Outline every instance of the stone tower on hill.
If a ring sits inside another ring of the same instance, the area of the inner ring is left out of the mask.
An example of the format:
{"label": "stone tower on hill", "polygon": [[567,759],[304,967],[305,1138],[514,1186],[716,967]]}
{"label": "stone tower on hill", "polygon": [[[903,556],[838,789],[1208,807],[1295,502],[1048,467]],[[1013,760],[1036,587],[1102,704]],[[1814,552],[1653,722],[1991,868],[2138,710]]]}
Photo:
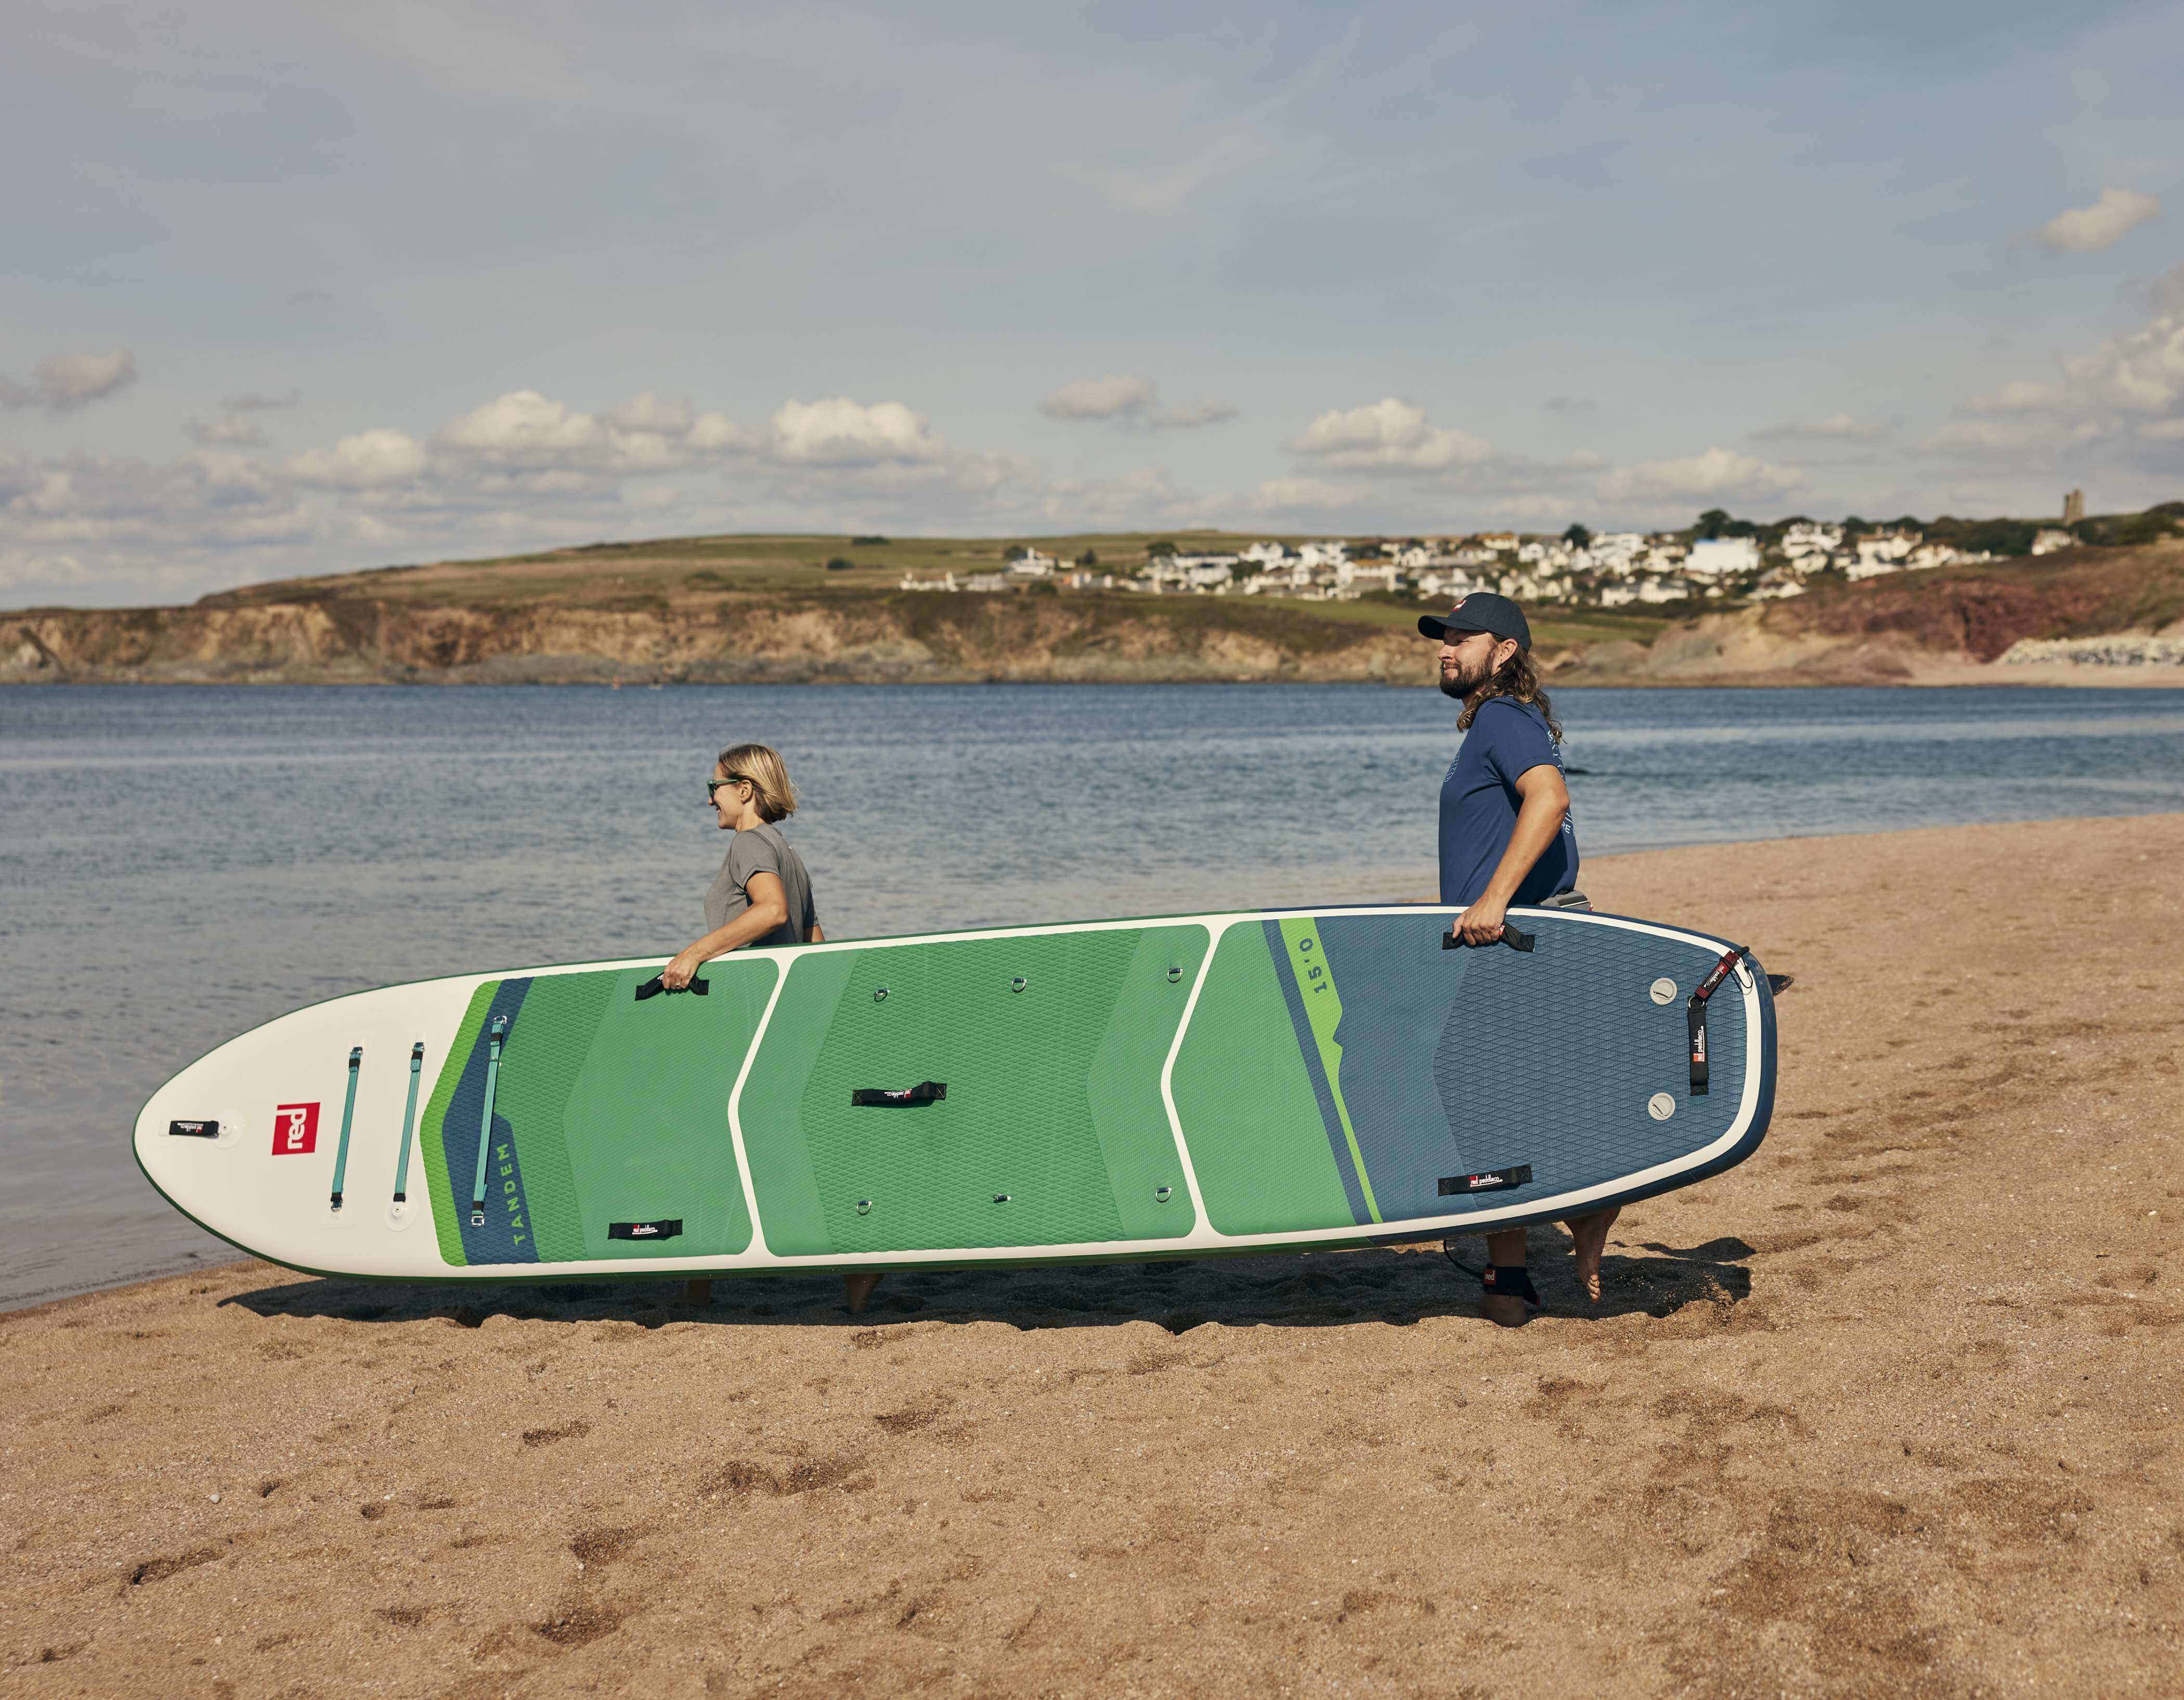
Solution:
{"label": "stone tower on hill", "polygon": [[2073,488],[2065,494],[2063,506],[2062,524],[2066,527],[2073,526],[2081,522],[2085,516],[2084,496],[2081,489]]}

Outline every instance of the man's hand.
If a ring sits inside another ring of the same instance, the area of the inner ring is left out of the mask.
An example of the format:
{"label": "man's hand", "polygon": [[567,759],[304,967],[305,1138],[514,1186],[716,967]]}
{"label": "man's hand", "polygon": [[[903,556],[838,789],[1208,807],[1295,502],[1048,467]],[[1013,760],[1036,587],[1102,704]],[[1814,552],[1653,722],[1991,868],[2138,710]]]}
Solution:
{"label": "man's hand", "polygon": [[663,969],[661,978],[664,986],[669,992],[686,989],[705,958],[694,947],[679,953]]}
{"label": "man's hand", "polygon": [[1455,931],[1464,944],[1475,947],[1492,944],[1502,937],[1507,903],[1489,893],[1476,900],[1464,910],[1456,924]]}

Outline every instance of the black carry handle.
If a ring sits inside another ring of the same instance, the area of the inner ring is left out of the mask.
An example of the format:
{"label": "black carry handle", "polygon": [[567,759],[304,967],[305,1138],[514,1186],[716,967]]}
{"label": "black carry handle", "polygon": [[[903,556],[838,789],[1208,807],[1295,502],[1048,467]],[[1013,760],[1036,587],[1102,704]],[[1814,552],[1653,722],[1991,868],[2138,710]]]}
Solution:
{"label": "black carry handle", "polygon": [[1687,1003],[1687,1028],[1690,1068],[1690,1093],[1693,1097],[1709,1095],[1709,1055],[1707,1027],[1708,1000],[1747,955],[1743,947],[1732,947],[1700,981]]}
{"label": "black carry handle", "polygon": [[947,1093],[946,1085],[940,1082],[927,1081],[905,1090],[875,1089],[852,1089],[851,1107],[908,1107],[926,1104],[944,1099]]}
{"label": "black carry handle", "polygon": [[634,1000],[642,1002],[663,993],[671,993],[677,991],[685,991],[703,996],[708,994],[710,981],[694,979],[684,988],[669,988],[665,985],[664,975],[655,975],[653,979],[635,988]]}
{"label": "black carry handle", "polygon": [[[1535,935],[1527,933],[1513,925],[1504,923],[1499,942],[1520,953],[1529,953],[1534,950],[1536,940]],[[1452,926],[1451,931],[1443,936],[1442,946],[1443,950],[1470,947]]]}

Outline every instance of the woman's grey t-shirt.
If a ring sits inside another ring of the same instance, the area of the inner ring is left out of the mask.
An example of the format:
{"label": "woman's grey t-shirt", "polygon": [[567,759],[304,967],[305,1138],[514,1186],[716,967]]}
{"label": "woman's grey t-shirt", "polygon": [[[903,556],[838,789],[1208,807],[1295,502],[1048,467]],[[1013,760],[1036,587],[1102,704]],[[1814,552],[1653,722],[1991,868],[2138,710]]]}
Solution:
{"label": "woman's grey t-shirt", "polygon": [[755,946],[766,947],[804,943],[816,921],[808,873],[800,857],[773,824],[762,824],[735,832],[719,874],[705,896],[704,907],[707,931],[717,931],[750,906],[747,886],[751,877],[760,871],[774,874],[782,882],[788,911],[788,921],[770,934],[751,942]]}

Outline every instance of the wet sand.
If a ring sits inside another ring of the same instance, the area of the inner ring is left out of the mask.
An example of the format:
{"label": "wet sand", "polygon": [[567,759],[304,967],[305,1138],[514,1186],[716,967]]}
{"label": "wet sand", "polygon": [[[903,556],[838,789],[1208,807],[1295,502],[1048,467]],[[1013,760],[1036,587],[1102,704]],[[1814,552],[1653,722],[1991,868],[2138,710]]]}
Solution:
{"label": "wet sand", "polygon": [[0,1692],[9,1696],[1123,1695],[2164,1696],[2184,1691],[2184,815],[1685,849],[1592,864],[1585,884],[1602,908],[1674,918],[1741,939],[1799,983],[1781,1003],[1782,1087],[1773,1135],[1743,1168],[1628,1211],[1611,1237],[1602,1304],[1582,1303],[1558,1229],[1532,1235],[1546,1313],[1516,1331],[1478,1319],[1475,1286],[1433,1250],[890,1278],[862,1318],[843,1313],[838,1281],[720,1281],[706,1310],[667,1285],[425,1292],[317,1280],[250,1263],[2,1316]]}

